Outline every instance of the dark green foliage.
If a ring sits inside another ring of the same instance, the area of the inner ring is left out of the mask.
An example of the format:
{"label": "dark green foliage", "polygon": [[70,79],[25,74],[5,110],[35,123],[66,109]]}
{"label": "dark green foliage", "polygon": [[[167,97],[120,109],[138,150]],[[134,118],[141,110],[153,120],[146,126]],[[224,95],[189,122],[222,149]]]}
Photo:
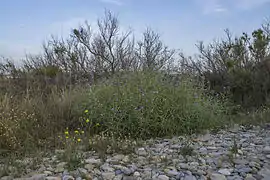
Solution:
{"label": "dark green foliage", "polygon": [[198,46],[201,55],[198,62],[192,61],[188,63],[191,68],[196,70],[200,75],[204,77],[205,82],[207,82],[207,86],[211,92],[210,95],[224,95],[236,105],[240,105],[243,110],[253,110],[269,104],[270,80],[270,53],[269,48],[270,42],[269,29],[269,24],[265,25],[263,29],[261,28],[254,30],[250,36],[246,33],[239,37],[233,38],[230,33],[226,30],[227,38],[220,41],[216,41],[205,47],[203,43],[199,44]]}
{"label": "dark green foliage", "polygon": [[180,84],[176,86],[168,81],[162,80],[164,76],[158,73],[140,73],[130,75],[125,78],[114,78],[110,83],[98,85],[92,88],[89,94],[89,102],[86,106],[89,111],[90,117],[93,121],[101,123],[105,129],[124,135],[128,133],[134,137],[149,138],[151,137],[190,133],[196,133],[208,128],[213,128],[226,118],[226,109],[221,103],[206,97],[202,94],[202,90],[193,88],[192,83],[187,80],[182,80]]}

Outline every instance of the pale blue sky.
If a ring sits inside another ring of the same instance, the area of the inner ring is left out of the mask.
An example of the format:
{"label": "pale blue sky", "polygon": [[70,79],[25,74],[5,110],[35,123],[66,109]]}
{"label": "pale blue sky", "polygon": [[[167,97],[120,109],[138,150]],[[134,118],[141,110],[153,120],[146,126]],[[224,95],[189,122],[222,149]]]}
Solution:
{"label": "pale blue sky", "polygon": [[51,34],[58,35],[67,35],[72,27],[77,27],[78,24],[88,20],[91,24],[95,23],[97,18],[103,15],[105,7],[106,8],[118,14],[120,22],[123,28],[127,28],[130,26],[134,29],[136,34],[142,33],[146,26],[150,26],[161,34],[166,44],[174,48],[179,48],[190,54],[195,51],[195,45],[196,41],[201,40],[208,42],[214,38],[224,36],[224,29],[228,28],[233,32],[238,34],[244,31],[250,32],[254,29],[259,27],[266,17],[270,18],[270,0],[45,0],[2,0],[0,3],[0,22],[1,26],[0,31],[0,55],[16,58],[24,56],[25,53],[35,53],[39,51],[43,40],[47,39]]}

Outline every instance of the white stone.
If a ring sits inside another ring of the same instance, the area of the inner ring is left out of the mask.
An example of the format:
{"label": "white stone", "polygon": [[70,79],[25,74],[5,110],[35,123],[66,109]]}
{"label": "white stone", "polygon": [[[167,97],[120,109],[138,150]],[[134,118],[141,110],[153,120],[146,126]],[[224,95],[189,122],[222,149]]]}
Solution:
{"label": "white stone", "polygon": [[140,175],[140,174],[137,170],[135,173],[134,171],[134,176],[137,177],[141,176]]}
{"label": "white stone", "polygon": [[231,175],[231,171],[230,173],[229,169],[220,169],[218,172],[221,174],[228,176]]}
{"label": "white stone", "polygon": [[270,146],[265,146],[263,149],[263,153],[268,154],[270,154]]}
{"label": "white stone", "polygon": [[227,180],[225,176],[221,174],[219,174],[213,173],[212,175],[211,173],[210,180]]}
{"label": "white stone", "polygon": [[158,178],[158,180],[169,180],[169,177],[165,175],[159,175]]}

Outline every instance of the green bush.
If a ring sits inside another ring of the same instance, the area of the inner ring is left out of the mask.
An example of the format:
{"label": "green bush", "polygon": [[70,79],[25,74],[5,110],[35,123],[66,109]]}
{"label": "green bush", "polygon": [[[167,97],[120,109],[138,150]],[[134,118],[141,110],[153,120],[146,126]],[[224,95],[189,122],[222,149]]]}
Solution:
{"label": "green bush", "polygon": [[198,59],[186,63],[188,69],[192,69],[198,73],[207,83],[209,89],[208,94],[226,96],[235,105],[240,105],[242,110],[249,111],[257,109],[262,106],[269,105],[269,101],[270,83],[269,79],[270,71],[270,53],[269,49],[270,45],[270,37],[269,33],[270,29],[270,24],[264,24],[262,27],[255,30],[249,36],[246,32],[239,36],[233,37],[229,31],[226,31],[227,38],[216,41],[206,46],[202,43],[198,44],[199,54]]}
{"label": "green bush", "polygon": [[133,137],[147,138],[154,137],[168,136],[186,133],[195,133],[200,132],[205,129],[210,129],[215,127],[228,118],[226,114],[227,109],[220,102],[206,97],[202,94],[202,90],[194,88],[192,83],[189,79],[183,80],[177,85],[165,80],[163,75],[158,73],[145,73],[145,72],[122,77],[114,77],[111,81],[97,85],[91,88],[88,95],[88,104],[85,104],[85,107],[88,111],[88,117],[94,124],[98,122],[103,130],[119,133],[117,135],[129,135]]}

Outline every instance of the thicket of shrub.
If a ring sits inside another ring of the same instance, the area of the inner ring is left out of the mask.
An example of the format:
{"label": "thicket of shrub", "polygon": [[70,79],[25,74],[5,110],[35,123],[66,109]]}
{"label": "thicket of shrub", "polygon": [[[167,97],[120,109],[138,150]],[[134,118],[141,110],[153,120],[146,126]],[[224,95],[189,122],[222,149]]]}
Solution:
{"label": "thicket of shrub", "polygon": [[125,78],[117,78],[113,79],[107,84],[103,83],[92,88],[89,96],[89,100],[86,106],[89,110],[89,118],[96,123],[100,123],[106,130],[118,133],[120,135],[124,135],[134,137],[146,138],[170,136],[176,134],[188,134],[200,132],[206,129],[211,129],[217,127],[221,122],[230,119],[225,115],[228,111],[222,103],[203,95],[203,90],[198,88],[194,88],[193,82],[188,79],[182,80],[180,84],[176,85],[164,79],[164,74],[144,72],[137,74],[132,74]]}
{"label": "thicket of shrub", "polygon": [[[239,117],[239,113],[246,114],[240,118],[254,119],[256,117],[262,121],[267,119],[269,100],[270,81],[269,77],[270,63],[269,55],[270,27],[267,23],[252,33],[251,37],[245,33],[239,37],[234,37],[226,30],[227,38],[210,44],[206,46],[202,43],[198,44],[199,54],[193,57],[187,57],[164,45],[159,35],[149,28],[145,31],[141,40],[136,41],[132,36],[132,31],[122,32],[117,18],[110,12],[106,10],[104,18],[97,20],[98,30],[93,32],[88,23],[72,31],[67,39],[53,37],[43,47],[43,54],[36,56],[27,56],[20,67],[16,67],[12,61],[5,59],[0,65],[0,140],[1,150],[24,150],[29,151],[38,148],[52,148],[62,143],[58,136],[69,130],[75,132],[79,127],[87,137],[95,133],[108,132],[123,136],[130,136],[136,138],[148,138],[200,132],[206,129],[213,129],[224,125]],[[93,127],[98,124],[98,128]]]}
{"label": "thicket of shrub", "polygon": [[253,31],[251,36],[246,33],[240,36],[233,37],[228,30],[225,31],[228,38],[216,41],[206,46],[202,43],[198,44],[198,48],[200,53],[197,59],[185,59],[185,64],[188,69],[203,77],[208,87],[212,94],[224,95],[231,100],[234,104],[239,106],[244,110],[248,111],[255,110],[263,106],[269,106],[269,102],[270,82],[269,78],[270,68],[270,23],[265,23],[262,27]]}

